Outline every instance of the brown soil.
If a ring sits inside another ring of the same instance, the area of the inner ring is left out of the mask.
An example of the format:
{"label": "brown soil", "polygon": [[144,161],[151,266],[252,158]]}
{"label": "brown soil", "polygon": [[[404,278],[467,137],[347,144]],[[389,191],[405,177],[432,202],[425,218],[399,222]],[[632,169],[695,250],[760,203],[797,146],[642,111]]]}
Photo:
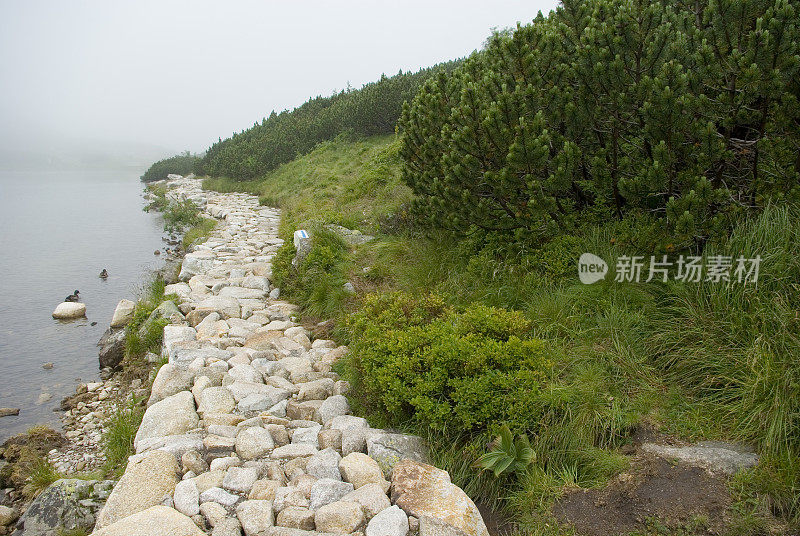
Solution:
{"label": "brown soil", "polygon": [[645,533],[659,526],[669,528],[674,534],[714,535],[722,533],[726,523],[726,511],[731,501],[724,477],[711,475],[701,468],[673,464],[660,458],[640,453],[632,457],[630,469],[619,475],[604,488],[569,492],[553,505],[553,513],[560,522],[572,525],[580,536],[617,536],[634,532]]}
{"label": "brown soil", "polygon": [[507,518],[484,504],[476,501],[476,506],[481,514],[490,536],[506,536],[511,534],[516,530],[516,525]]}

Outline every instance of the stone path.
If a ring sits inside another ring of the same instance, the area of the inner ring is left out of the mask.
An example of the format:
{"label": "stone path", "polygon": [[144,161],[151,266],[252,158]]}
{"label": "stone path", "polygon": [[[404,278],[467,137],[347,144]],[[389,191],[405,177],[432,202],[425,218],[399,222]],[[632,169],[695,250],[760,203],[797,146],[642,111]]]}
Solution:
{"label": "stone path", "polygon": [[279,292],[271,286],[271,259],[283,241],[276,236],[280,214],[275,208],[259,207],[257,197],[243,194],[221,194],[201,191],[200,180],[186,178],[170,181],[170,196],[190,199],[221,222],[208,240],[185,256],[179,283],[167,286],[167,292],[177,294],[182,302],[170,325],[165,326],[163,352],[169,359],[156,375],[146,413],[135,439],[136,452],[99,515],[94,534],[135,536],[139,534],[301,536],[315,534],[363,534],[367,536],[446,535],[489,536],[475,504],[451,481],[447,473],[426,464],[426,448],[419,438],[370,428],[365,419],[351,415],[346,395],[350,386],[331,370],[334,362],[348,351],[331,340],[312,340],[305,328],[295,323],[296,306],[277,299]]}

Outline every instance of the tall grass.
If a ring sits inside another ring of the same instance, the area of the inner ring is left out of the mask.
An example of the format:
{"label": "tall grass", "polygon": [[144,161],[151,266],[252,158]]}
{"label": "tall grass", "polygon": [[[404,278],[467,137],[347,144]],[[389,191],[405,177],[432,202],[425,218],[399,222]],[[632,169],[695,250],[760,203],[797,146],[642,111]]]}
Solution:
{"label": "tall grass", "polygon": [[182,244],[185,250],[186,249],[193,244],[197,243],[206,238],[207,238],[216,227],[217,223],[216,219],[203,217],[199,222],[186,231],[182,239]]}
{"label": "tall grass", "polygon": [[125,350],[125,357],[127,361],[139,358],[147,352],[157,352],[162,342],[164,326],[169,323],[168,319],[157,319],[147,322],[153,311],[164,301],[175,297],[165,295],[166,282],[161,278],[156,276],[144,289],[134,308],[133,318],[126,327]]}
{"label": "tall grass", "polygon": [[145,410],[137,404],[132,403],[125,406],[118,407],[108,422],[102,440],[102,448],[107,460],[104,467],[105,472],[114,475],[119,475],[123,473],[127,463],[128,457],[135,453],[133,446],[134,439],[142,420]]}

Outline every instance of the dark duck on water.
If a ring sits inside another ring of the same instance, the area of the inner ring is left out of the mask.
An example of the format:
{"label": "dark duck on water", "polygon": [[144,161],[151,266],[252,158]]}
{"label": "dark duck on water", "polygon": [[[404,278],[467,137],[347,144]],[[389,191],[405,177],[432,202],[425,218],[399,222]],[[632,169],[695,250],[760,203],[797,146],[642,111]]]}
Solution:
{"label": "dark duck on water", "polygon": [[78,302],[79,300],[79,290],[75,290],[73,294],[67,296],[64,301],[67,302]]}

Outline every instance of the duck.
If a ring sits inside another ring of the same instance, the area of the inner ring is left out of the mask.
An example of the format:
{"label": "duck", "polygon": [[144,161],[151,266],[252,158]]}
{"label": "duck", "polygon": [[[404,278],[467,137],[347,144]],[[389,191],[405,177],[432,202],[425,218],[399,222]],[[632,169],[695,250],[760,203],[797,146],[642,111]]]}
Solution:
{"label": "duck", "polygon": [[78,302],[79,300],[79,290],[75,290],[73,294],[67,296],[64,301],[67,302]]}
{"label": "duck", "polygon": [[104,269],[100,272],[99,277],[102,279],[107,279],[108,277],[108,273],[106,269]]}

